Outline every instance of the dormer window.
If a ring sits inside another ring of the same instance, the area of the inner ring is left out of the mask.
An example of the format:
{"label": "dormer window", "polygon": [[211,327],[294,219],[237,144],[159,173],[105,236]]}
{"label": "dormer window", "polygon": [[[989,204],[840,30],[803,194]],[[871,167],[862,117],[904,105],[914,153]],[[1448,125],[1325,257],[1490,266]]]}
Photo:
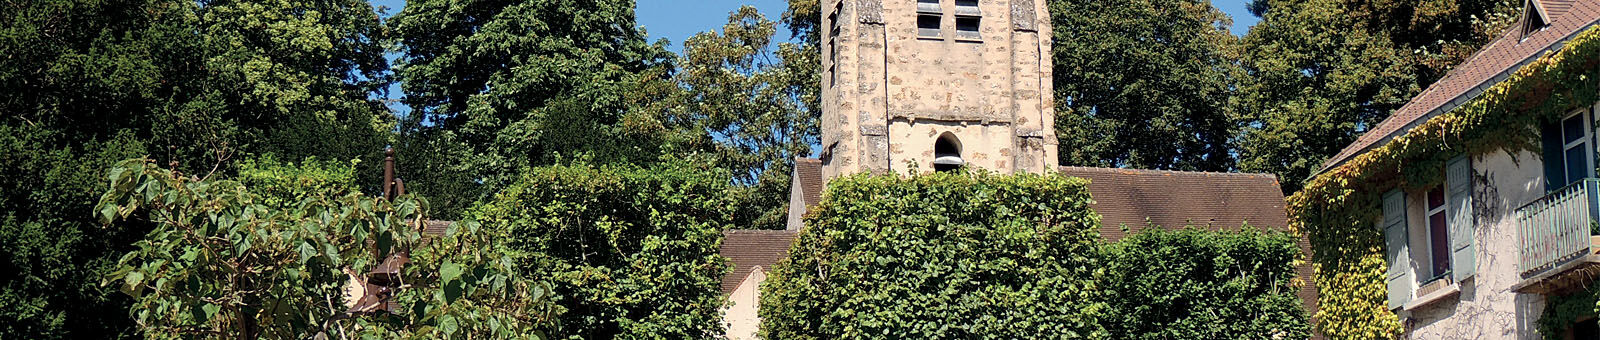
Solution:
{"label": "dormer window", "polygon": [[935,143],[934,150],[934,154],[935,158],[933,162],[934,170],[938,172],[951,171],[958,169],[965,163],[961,156],[961,143],[953,134],[946,132],[939,136]]}
{"label": "dormer window", "polygon": [[1526,39],[1530,35],[1539,31],[1548,26],[1550,21],[1539,0],[1525,0],[1524,7],[1524,17],[1522,21],[1522,39]]}

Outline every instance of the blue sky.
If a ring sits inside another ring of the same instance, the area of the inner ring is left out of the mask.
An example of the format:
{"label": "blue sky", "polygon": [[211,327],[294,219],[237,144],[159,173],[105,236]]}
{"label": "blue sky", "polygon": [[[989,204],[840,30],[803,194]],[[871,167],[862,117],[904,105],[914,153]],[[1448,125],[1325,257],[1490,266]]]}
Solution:
{"label": "blue sky", "polygon": [[[753,5],[770,19],[776,21],[787,7],[785,0],[637,0],[637,23],[644,27],[652,42],[662,38],[669,39],[671,51],[681,52],[682,42],[697,33],[712,30],[719,30],[727,21],[728,14],[743,5]],[[1242,35],[1260,19],[1249,14],[1245,7],[1248,0],[1215,0],[1212,4],[1231,16],[1235,22],[1231,30],[1235,35]],[[388,14],[396,13],[403,8],[404,0],[370,0],[376,6],[388,6]],[[401,96],[399,85],[391,87],[389,98],[397,98]],[[400,114],[409,113],[409,108],[397,104],[392,106]]]}
{"label": "blue sky", "polygon": [[[670,40],[674,51],[680,51],[682,41],[696,33],[720,28],[726,21],[727,14],[746,4],[754,5],[770,19],[777,20],[786,8],[786,1],[782,0],[637,0],[637,9],[638,23],[645,27],[652,41],[662,37]],[[1227,13],[1234,19],[1234,25],[1230,30],[1236,35],[1242,35],[1259,19],[1249,14],[1245,7],[1248,0],[1215,0],[1212,4]]]}

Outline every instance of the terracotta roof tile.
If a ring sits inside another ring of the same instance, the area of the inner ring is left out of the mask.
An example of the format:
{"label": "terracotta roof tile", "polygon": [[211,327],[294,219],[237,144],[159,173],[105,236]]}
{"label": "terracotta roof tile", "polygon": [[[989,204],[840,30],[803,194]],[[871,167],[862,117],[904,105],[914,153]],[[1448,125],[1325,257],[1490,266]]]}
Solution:
{"label": "terracotta roof tile", "polygon": [[788,251],[798,232],[791,230],[729,230],[724,232],[725,239],[720,249],[721,255],[729,259],[732,264],[733,270],[723,276],[720,287],[723,294],[731,294],[756,265],[768,271],[780,260],[787,256]]}
{"label": "terracotta roof tile", "polygon": [[1520,24],[1513,25],[1467,60],[1456,66],[1446,75],[1423,91],[1344,149],[1326,161],[1319,172],[1333,168],[1357,155],[1403,134],[1412,126],[1451,109],[1480,93],[1480,87],[1490,86],[1503,74],[1508,74],[1524,63],[1541,55],[1558,43],[1593,25],[1600,16],[1600,1],[1554,0],[1541,0],[1542,5],[1550,19],[1548,27],[1524,36]]}
{"label": "terracotta roof tile", "polygon": [[822,164],[820,160],[815,158],[796,158],[795,163],[795,175],[800,181],[803,199],[808,207],[820,203],[820,199],[822,192],[825,187],[825,181],[822,177]]}
{"label": "terracotta roof tile", "polygon": [[1167,227],[1197,226],[1238,227],[1247,221],[1255,227],[1279,229],[1287,225],[1284,197],[1275,176],[1267,174],[1192,172],[1106,168],[1060,167],[1060,174],[1089,179],[1091,195],[1096,202],[1091,207],[1102,216],[1101,234],[1111,242],[1126,236],[1119,226],[1126,224],[1132,232],[1144,228],[1148,222]]}

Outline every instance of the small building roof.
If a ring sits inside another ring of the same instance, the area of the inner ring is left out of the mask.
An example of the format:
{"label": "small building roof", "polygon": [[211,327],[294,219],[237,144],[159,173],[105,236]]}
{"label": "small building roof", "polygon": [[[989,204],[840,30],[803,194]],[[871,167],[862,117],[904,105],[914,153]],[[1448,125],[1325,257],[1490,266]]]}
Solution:
{"label": "small building roof", "polygon": [[729,259],[733,266],[733,270],[725,274],[721,280],[720,289],[724,295],[732,293],[739,285],[742,280],[748,276],[753,269],[757,267],[769,270],[780,260],[786,257],[791,246],[799,231],[794,230],[729,230],[724,232],[725,239],[720,248],[720,254]]}
{"label": "small building roof", "polygon": [[[1441,79],[1434,83],[1388,117],[1324,163],[1319,172],[1327,171],[1364,152],[1402,135],[1418,124],[1432,117],[1448,112],[1476,97],[1489,87],[1503,80],[1514,71],[1549,50],[1556,49],[1573,36],[1596,23],[1600,16],[1600,1],[1554,0],[1532,0],[1527,7],[1544,9],[1547,27],[1525,33],[1523,24],[1513,25],[1467,60],[1456,66]],[[1524,21],[1530,16],[1524,15]]]}

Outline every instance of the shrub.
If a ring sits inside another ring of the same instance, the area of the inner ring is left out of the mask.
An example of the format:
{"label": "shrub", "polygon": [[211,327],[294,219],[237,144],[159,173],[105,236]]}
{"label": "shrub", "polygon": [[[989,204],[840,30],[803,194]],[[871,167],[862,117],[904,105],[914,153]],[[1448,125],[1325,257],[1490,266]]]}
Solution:
{"label": "shrub", "polygon": [[[318,334],[365,336],[369,338],[501,338],[538,337],[554,310],[546,301],[548,286],[515,276],[509,258],[479,251],[497,239],[478,232],[476,222],[460,222],[443,237],[423,241],[419,227],[406,223],[424,218],[425,203],[410,196],[389,200],[367,198],[353,193],[336,197],[309,197],[288,208],[266,206],[251,190],[232,180],[193,180],[156,167],[143,159],[131,159],[110,170],[110,185],[95,211],[103,224],[121,220],[148,220],[156,226],[114,265],[102,284],[117,287],[135,299],[129,312],[146,338],[302,338]],[[399,314],[347,314],[344,293],[350,279],[345,270],[363,274],[391,253],[408,249],[413,257],[400,278],[407,287],[398,291]]]}
{"label": "shrub", "polygon": [[1173,231],[1152,227],[1105,247],[1105,297],[1110,307],[1105,325],[1114,339],[1304,339],[1310,336],[1308,317],[1296,292],[1294,265],[1300,256],[1300,249],[1292,236],[1276,231],[1263,232],[1247,227],[1240,231],[1211,232],[1189,228]]}
{"label": "shrub", "polygon": [[258,158],[245,160],[241,163],[237,180],[251,191],[262,198],[262,203],[274,207],[286,207],[308,198],[320,198],[327,199],[336,198],[357,190],[355,175],[355,166],[360,163],[360,159],[344,162],[319,160],[314,156],[308,157],[299,164],[278,161],[273,154],[266,154]]}
{"label": "shrub", "polygon": [[687,167],[578,166],[541,167],[526,172],[493,200],[474,208],[468,215],[477,216],[485,227],[506,238],[508,251],[521,271],[543,275],[553,281],[558,304],[565,309],[558,333],[575,338],[713,338],[722,335],[719,283],[728,266],[717,250],[729,225],[735,203],[726,194],[730,176],[722,173]]}
{"label": "shrub", "polygon": [[1096,260],[1099,218],[1089,208],[1090,199],[1085,179],[1029,174],[1003,176],[980,172],[926,174],[912,177],[858,175],[833,179],[823,200],[806,218],[807,226],[791,249],[790,257],[778,263],[761,289],[762,336],[774,339],[898,338],[1103,338],[1106,334],[1100,323],[1106,304],[1097,301],[1096,275],[1101,264]]}

